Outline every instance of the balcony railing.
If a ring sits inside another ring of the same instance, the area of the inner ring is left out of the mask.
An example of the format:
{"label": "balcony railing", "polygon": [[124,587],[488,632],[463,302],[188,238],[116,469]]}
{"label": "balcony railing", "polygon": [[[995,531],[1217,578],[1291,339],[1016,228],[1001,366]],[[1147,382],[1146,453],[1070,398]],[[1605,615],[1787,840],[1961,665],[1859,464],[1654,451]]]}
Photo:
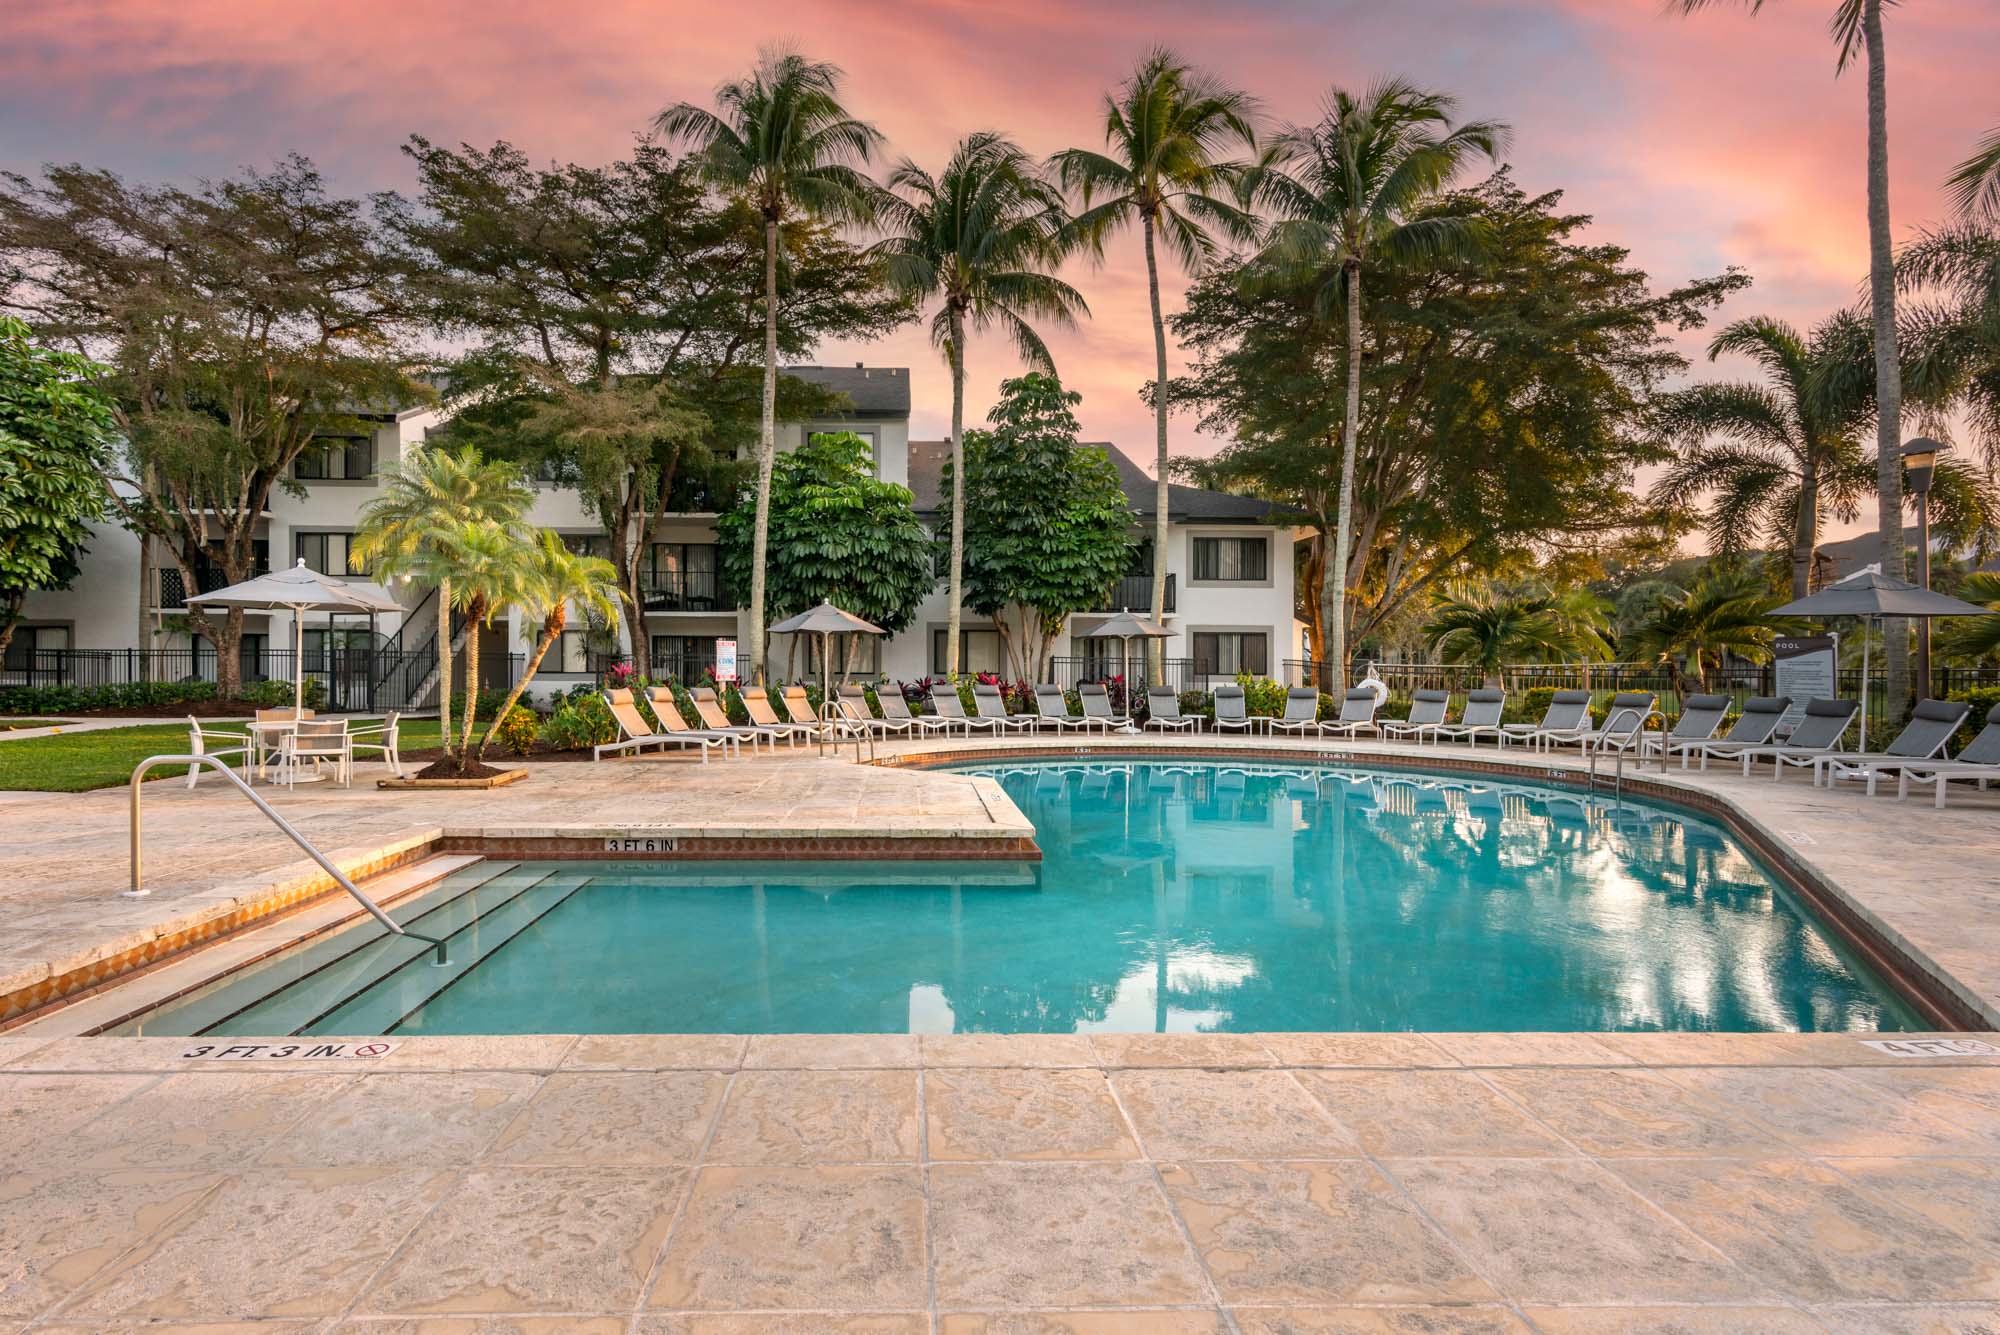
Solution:
{"label": "balcony railing", "polygon": [[718,571],[687,570],[642,573],[640,579],[641,593],[649,610],[670,611],[714,611],[735,610],[735,601],[722,581]]}
{"label": "balcony railing", "polygon": [[[176,566],[163,566],[158,571],[158,598],[155,606],[162,609],[184,609],[189,593],[182,571]],[[224,571],[214,566],[197,569],[197,594],[211,593],[226,587],[232,582]],[[270,573],[267,566],[260,564],[251,570],[249,579]]]}
{"label": "balcony railing", "polygon": [[[1153,574],[1133,574],[1122,577],[1115,586],[1107,605],[1096,610],[1106,612],[1126,611],[1152,612],[1152,590],[1154,578]],[[1170,572],[1166,577],[1163,615],[1176,613],[1177,608],[1177,575]]]}

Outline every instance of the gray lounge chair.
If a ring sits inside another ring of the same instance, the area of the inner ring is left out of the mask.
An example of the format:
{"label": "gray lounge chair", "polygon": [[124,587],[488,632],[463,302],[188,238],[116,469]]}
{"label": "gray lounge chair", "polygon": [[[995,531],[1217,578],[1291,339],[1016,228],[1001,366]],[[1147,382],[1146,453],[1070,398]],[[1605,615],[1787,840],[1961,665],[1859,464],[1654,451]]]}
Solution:
{"label": "gray lounge chair", "polygon": [[1732,698],[1719,694],[1697,694],[1684,697],[1680,714],[1671,731],[1643,734],[1640,746],[1641,758],[1661,757],[1678,752],[1682,758],[1682,768],[1686,768],[1687,747],[1711,741],[1729,712]]}
{"label": "gray lounge chair", "polygon": [[976,683],[973,688],[975,706],[979,717],[991,721],[997,730],[1016,732],[1034,729],[1037,725],[1037,716],[1028,714],[1014,715],[1008,711],[1003,693],[998,685],[986,683]]}
{"label": "gray lounge chair", "polygon": [[[1320,694],[1314,687],[1293,687],[1288,689],[1284,712],[1280,717],[1270,720],[1269,728],[1272,733],[1283,732],[1299,735],[1308,733],[1323,734],[1323,726],[1318,719]],[[1373,692],[1364,692],[1372,705]]]}
{"label": "gray lounge chair", "polygon": [[1911,783],[1935,785],[1935,808],[1944,808],[1947,785],[1954,780],[1976,782],[1982,792],[1988,783],[2000,778],[2000,706],[1996,706],[1987,714],[1982,731],[1953,759],[1879,761],[1870,767],[1868,775],[1869,793],[1873,793],[1877,777],[1886,771],[1898,774],[1898,800],[1906,799]]}
{"label": "gray lounge chair", "polygon": [[1593,729],[1574,739],[1551,739],[1551,745],[1564,745],[1574,740],[1586,754],[1593,750],[1606,747],[1616,751],[1628,751],[1638,745],[1646,720],[1653,714],[1657,696],[1651,692],[1621,692],[1615,694],[1607,707],[1605,722],[1602,727]]}
{"label": "gray lounge chair", "polygon": [[1214,686],[1212,693],[1214,708],[1213,726],[1218,731],[1238,731],[1254,734],[1267,720],[1248,715],[1244,688],[1238,683],[1225,683]]}
{"label": "gray lounge chair", "polygon": [[935,715],[919,715],[911,713],[900,685],[894,685],[888,689],[878,689],[877,698],[885,721],[896,724],[910,723],[914,730],[924,735],[937,733],[948,735],[953,726],[952,721]]}
{"label": "gray lounge chair", "polygon": [[1338,717],[1318,725],[1322,735],[1339,735],[1353,737],[1364,731],[1374,733],[1378,731],[1374,716],[1379,705],[1379,696],[1372,690],[1356,686],[1348,690],[1343,697]]}
{"label": "gray lounge chair", "polygon": [[1506,692],[1499,689],[1481,688],[1469,691],[1467,702],[1458,723],[1447,722],[1423,727],[1420,731],[1438,742],[1463,740],[1476,747],[1479,738],[1489,736],[1497,738],[1502,735]]}
{"label": "gray lounge chair", "polygon": [[1816,699],[1808,702],[1805,713],[1786,743],[1740,749],[1730,754],[1741,759],[1743,775],[1748,776],[1756,760],[1771,759],[1774,764],[1774,778],[1781,779],[1787,764],[1802,765],[1811,763],[1813,757],[1830,752],[1835,748],[1859,711],[1858,701],[1838,699]]}
{"label": "gray lounge chair", "polygon": [[940,718],[946,720],[950,727],[957,727],[969,737],[975,729],[990,734],[998,733],[999,725],[992,719],[969,715],[965,712],[962,701],[955,686],[949,683],[938,683],[931,686],[929,693],[932,708]]}
{"label": "gray lounge chair", "polygon": [[1103,723],[1108,729],[1133,730],[1129,717],[1118,714],[1111,708],[1108,692],[1102,683],[1081,683],[1078,688],[1079,701],[1085,717]]}
{"label": "gray lounge chair", "polygon": [[1158,728],[1164,731],[1192,731],[1197,729],[1200,722],[1199,717],[1186,715],[1181,712],[1178,693],[1168,686],[1155,685],[1147,688],[1148,716],[1143,727]]}
{"label": "gray lounge chair", "polygon": [[1424,730],[1444,724],[1449,708],[1450,693],[1445,690],[1421,688],[1413,692],[1411,709],[1407,719],[1386,721],[1379,723],[1380,732],[1387,738],[1420,740]]}
{"label": "gray lounge chair", "polygon": [[1589,710],[1592,694],[1588,690],[1563,689],[1554,691],[1543,719],[1538,724],[1504,724],[1498,730],[1498,742],[1502,749],[1512,740],[1545,749],[1552,740],[1575,741],[1592,730]]}
{"label": "gray lounge chair", "polygon": [[1788,697],[1752,697],[1747,700],[1737,722],[1724,737],[1715,740],[1682,742],[1669,738],[1664,743],[1668,755],[1679,754],[1683,770],[1690,755],[1699,755],[1701,769],[1705,771],[1711,757],[1730,758],[1748,749],[1770,745],[1776,730],[1791,706]]}
{"label": "gray lounge chair", "polygon": [[1065,692],[1060,686],[1044,682],[1033,687],[1037,707],[1036,724],[1037,729],[1045,727],[1061,730],[1075,729],[1087,732],[1094,728],[1108,731],[1109,725],[1103,721],[1071,712]]}
{"label": "gray lounge chair", "polygon": [[1811,761],[1815,786],[1832,786],[1844,777],[1867,778],[1874,763],[1886,759],[1930,760],[1941,756],[1950,738],[1964,722],[1971,709],[1966,702],[1925,699],[1918,702],[1909,722],[1891,743],[1880,753],[1834,752],[1814,756]]}

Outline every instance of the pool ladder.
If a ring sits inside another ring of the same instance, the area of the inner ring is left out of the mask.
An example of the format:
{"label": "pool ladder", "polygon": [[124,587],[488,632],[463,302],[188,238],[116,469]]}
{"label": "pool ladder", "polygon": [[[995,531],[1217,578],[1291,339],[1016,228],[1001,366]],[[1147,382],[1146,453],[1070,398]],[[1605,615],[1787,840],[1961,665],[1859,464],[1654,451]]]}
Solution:
{"label": "pool ladder", "polygon": [[[1614,746],[1607,744],[1590,745],[1587,784],[1593,791],[1599,784],[1597,765],[1600,754],[1610,748],[1615,754],[1615,765],[1611,781],[1616,799],[1622,801],[1623,768],[1626,755],[1634,745],[1639,746],[1642,763],[1647,721],[1659,717],[1664,729],[1664,717],[1656,706],[1650,706],[1628,738],[1620,741]],[[1605,729],[1609,730],[1614,720],[1621,715],[1638,714],[1637,710],[1629,707],[1607,717]],[[1666,770],[1664,744],[1662,754],[1662,771]]]}
{"label": "pool ladder", "polygon": [[389,932],[427,943],[434,948],[434,966],[449,965],[447,941],[404,929],[219,758],[211,755],[166,755],[149,756],[136,767],[130,781],[130,844],[131,884],[122,897],[144,897],[152,892],[142,887],[141,783],[149,770],[160,764],[181,764],[212,769],[236,788]]}

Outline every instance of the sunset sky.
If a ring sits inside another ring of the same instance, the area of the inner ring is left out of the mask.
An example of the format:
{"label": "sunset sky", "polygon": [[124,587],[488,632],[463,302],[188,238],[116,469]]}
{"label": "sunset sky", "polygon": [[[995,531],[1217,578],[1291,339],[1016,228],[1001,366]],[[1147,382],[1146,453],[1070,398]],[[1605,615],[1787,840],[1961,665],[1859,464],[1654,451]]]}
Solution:
{"label": "sunset sky", "polygon": [[[1329,85],[1357,87],[1391,73],[1458,95],[1465,114],[1512,122],[1514,171],[1529,190],[1564,188],[1570,208],[1596,215],[1597,238],[1622,243],[1661,283],[1742,265],[1756,281],[1724,314],[1772,313],[1806,324],[1854,298],[1865,272],[1864,82],[1858,69],[1838,79],[1824,25],[1834,0],[1774,0],[1757,19],[1728,7],[1690,19],[1667,17],[1659,0],[1378,0],[1210,4],[1136,0],[888,3],[529,3],[525,0],[69,0],[0,11],[0,167],[27,172],[50,160],[108,166],[138,179],[187,181],[299,151],[316,160],[339,188],[359,193],[411,185],[398,145],[412,132],[443,142],[511,140],[536,157],[596,162],[620,153],[664,104],[707,99],[715,84],[747,70],[760,44],[782,39],[846,69],[849,106],[886,133],[892,154],[936,166],[957,136],[974,128],[1008,130],[1036,153],[1101,142],[1103,97],[1151,43],[1164,43],[1257,95],[1274,121],[1308,119]],[[1992,0],[1913,0],[1889,14],[1893,213],[1899,236],[1942,216],[1941,178],[2000,117],[2000,4]],[[1052,339],[1063,378],[1082,393],[1085,430],[1146,454],[1151,426],[1136,393],[1152,362],[1137,236],[1117,239],[1105,266],[1073,271],[1095,314],[1083,330]],[[939,361],[918,330],[870,344],[825,347],[818,358],[915,367],[917,432],[941,435],[950,402]],[[983,416],[999,379],[1018,370],[1005,345],[988,339],[970,353],[971,416]],[[1176,451],[1210,449],[1186,422],[1175,424]],[[1702,375],[1749,373],[1727,363]]]}

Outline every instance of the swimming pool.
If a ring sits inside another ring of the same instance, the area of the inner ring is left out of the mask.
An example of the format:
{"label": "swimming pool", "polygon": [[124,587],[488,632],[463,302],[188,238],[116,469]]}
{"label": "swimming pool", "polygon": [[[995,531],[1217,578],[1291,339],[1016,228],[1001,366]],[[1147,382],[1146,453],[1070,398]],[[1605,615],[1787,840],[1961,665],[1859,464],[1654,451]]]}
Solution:
{"label": "swimming pool", "polygon": [[453,965],[434,969],[420,949],[365,924],[243,971],[125,1027],[122,1033],[230,1035],[581,1032],[969,1032],[1385,1030],[1903,1030],[1929,1027],[1718,826],[1675,809],[1536,786],[1326,767],[1123,760],[964,766],[996,778],[1035,825],[1042,863],[483,863],[398,906],[396,916],[417,931],[452,934]]}

